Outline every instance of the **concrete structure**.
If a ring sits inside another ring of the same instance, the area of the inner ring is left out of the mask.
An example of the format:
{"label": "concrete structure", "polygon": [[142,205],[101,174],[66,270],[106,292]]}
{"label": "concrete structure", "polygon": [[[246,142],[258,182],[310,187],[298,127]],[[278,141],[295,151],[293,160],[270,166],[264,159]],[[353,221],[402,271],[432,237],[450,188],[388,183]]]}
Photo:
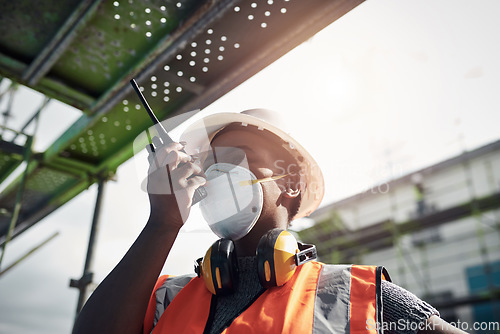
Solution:
{"label": "concrete structure", "polygon": [[380,184],[364,192],[334,203],[318,210],[311,217],[315,222],[314,226],[299,232],[302,241],[316,243],[321,261],[333,263],[351,263],[384,265],[388,269],[393,281],[433,304],[447,321],[459,321],[471,324],[475,321],[498,321],[500,315],[500,140],[490,144],[394,180]]}

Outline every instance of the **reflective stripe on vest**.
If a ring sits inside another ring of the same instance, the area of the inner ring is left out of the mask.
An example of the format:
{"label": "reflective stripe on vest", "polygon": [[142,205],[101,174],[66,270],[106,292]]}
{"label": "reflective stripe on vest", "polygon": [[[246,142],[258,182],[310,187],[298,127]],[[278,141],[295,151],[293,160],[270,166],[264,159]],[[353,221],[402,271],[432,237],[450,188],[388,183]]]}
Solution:
{"label": "reflective stripe on vest", "polygon": [[153,326],[156,326],[161,316],[174,298],[189,282],[195,275],[193,274],[174,277],[168,277],[165,281],[160,288],[157,289],[155,293],[156,303],[155,315],[154,319]]}
{"label": "reflective stripe on vest", "polygon": [[[326,333],[376,334],[376,322],[381,320],[380,280],[382,267],[347,265],[326,265],[316,262],[309,262],[297,268],[296,273],[285,285],[267,290],[236,318],[231,323],[222,333],[226,334],[239,333]],[[156,301],[156,310],[148,309],[148,314],[155,313],[153,334],[160,333],[203,333],[210,313],[212,294],[206,289],[203,279],[184,276],[167,278],[152,296]]]}

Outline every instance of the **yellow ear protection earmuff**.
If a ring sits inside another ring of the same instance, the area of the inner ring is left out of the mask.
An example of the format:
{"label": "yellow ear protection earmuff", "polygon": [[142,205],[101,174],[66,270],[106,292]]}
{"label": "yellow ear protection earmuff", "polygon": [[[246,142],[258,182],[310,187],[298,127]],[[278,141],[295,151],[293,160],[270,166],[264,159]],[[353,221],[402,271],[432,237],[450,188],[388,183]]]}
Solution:
{"label": "yellow ear protection earmuff", "polygon": [[263,287],[268,288],[275,286],[280,286],[288,281],[295,271],[296,266],[295,261],[295,254],[299,252],[297,241],[289,232],[278,229],[273,229],[261,237],[257,249],[257,270],[260,282]]}
{"label": "yellow ear protection earmuff", "polygon": [[[256,258],[258,276],[261,284],[265,288],[284,285],[293,275],[297,266],[317,258],[317,253],[314,245],[301,244],[296,241],[292,234],[284,230],[278,229],[274,229],[269,231],[261,238],[257,247]],[[237,260],[233,242],[228,239],[220,239],[211,246],[204,257],[197,260],[195,266],[195,271],[199,277],[203,277],[207,289],[214,294],[223,295],[233,292],[238,281],[238,275]]]}
{"label": "yellow ear protection earmuff", "polygon": [[238,281],[238,270],[236,254],[233,241],[229,239],[219,239],[207,250],[205,257],[197,260],[195,266],[195,271],[198,275],[198,277],[203,277],[206,287],[212,294],[219,295],[223,295],[228,294],[234,291],[235,285]]}

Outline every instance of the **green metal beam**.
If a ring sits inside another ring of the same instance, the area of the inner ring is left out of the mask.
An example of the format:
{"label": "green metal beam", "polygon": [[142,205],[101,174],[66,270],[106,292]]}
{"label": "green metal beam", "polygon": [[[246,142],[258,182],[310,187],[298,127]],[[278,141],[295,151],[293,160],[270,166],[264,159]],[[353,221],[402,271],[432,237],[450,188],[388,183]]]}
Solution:
{"label": "green metal beam", "polygon": [[47,96],[55,99],[81,110],[85,110],[95,103],[95,99],[86,93],[76,90],[55,79],[45,77],[40,80],[37,85],[32,85],[22,80],[21,76],[28,66],[26,64],[16,59],[11,58],[1,53],[0,54],[0,75],[7,77],[11,80],[14,80]]}
{"label": "green metal beam", "polygon": [[[34,45],[26,45],[8,40],[14,51],[28,53],[23,57],[16,57],[7,46],[4,56],[0,54],[0,73],[84,111],[83,115],[74,123],[44,152],[36,155],[36,160],[28,165],[28,193],[30,197],[14,236],[25,230],[96,181],[101,176],[110,177],[120,165],[134,154],[131,142],[151,124],[128,82],[134,76],[148,96],[148,101],[160,119],[176,116],[175,120],[186,119],[193,114],[184,112],[203,108],[226,93],[363,1],[334,0],[313,0],[309,2],[275,2],[255,3],[251,0],[208,0],[203,2],[192,0],[182,0],[176,3],[148,0],[102,2],[100,6],[90,0],[65,2],[64,8],[59,11],[53,0],[45,0],[32,5],[38,8],[52,8],[54,20],[49,22],[48,31],[41,29],[43,22],[32,23],[44,40]],[[10,211],[13,193],[21,180],[16,179],[0,197],[0,205]],[[25,2],[17,3],[19,20],[26,20],[20,9],[27,9],[30,18],[40,11],[24,8]],[[84,6],[98,6],[93,17]],[[5,219],[0,216],[0,228],[5,225]],[[7,39],[0,37],[0,47]],[[85,25],[85,29],[79,30],[79,25]]]}
{"label": "green metal beam", "polygon": [[[99,98],[91,108],[94,111],[92,116],[84,115],[71,126],[45,153],[45,158],[50,160],[55,155],[73,139],[86,129],[93,126],[117,104],[121,100],[128,94],[132,92],[132,88],[129,84],[129,80],[137,75],[139,79],[149,74],[156,67],[167,59],[174,57],[189,41],[189,39],[195,37],[217,18],[226,11],[232,8],[236,0],[227,0],[219,3],[209,2],[201,8],[187,21],[173,33],[166,36],[158,42],[157,46],[148,53],[139,61],[137,66],[133,68],[126,73],[105,93]],[[203,91],[203,87],[199,85],[190,85],[191,89],[197,92]]]}
{"label": "green metal beam", "polygon": [[54,37],[50,42],[38,55],[35,59],[25,71],[22,76],[23,81],[25,81],[30,85],[36,85],[43,76],[45,76],[52,66],[61,56],[66,50],[77,34],[93,16],[98,6],[103,0],[83,0],[62,26]]}
{"label": "green metal beam", "polygon": [[[42,207],[38,210],[34,211],[33,215],[26,217],[16,225],[12,235],[11,240],[15,239],[18,236],[51,213],[75,197],[95,182],[96,181],[81,180],[67,188],[62,192],[60,197],[54,199],[47,204]],[[0,235],[0,247],[4,244],[6,240],[5,235]]]}
{"label": "green metal beam", "polygon": [[101,115],[107,112],[116,104],[132,91],[129,81],[134,78],[139,82],[145,77],[149,75],[159,68],[159,65],[165,63],[177,55],[186,45],[203,31],[218,18],[222,16],[227,11],[231,9],[238,0],[223,0],[221,1],[208,1],[190,17],[178,27],[175,31],[159,40],[156,46],[148,52],[127,72],[122,75],[119,80],[112,85],[96,102],[92,109],[97,114]]}

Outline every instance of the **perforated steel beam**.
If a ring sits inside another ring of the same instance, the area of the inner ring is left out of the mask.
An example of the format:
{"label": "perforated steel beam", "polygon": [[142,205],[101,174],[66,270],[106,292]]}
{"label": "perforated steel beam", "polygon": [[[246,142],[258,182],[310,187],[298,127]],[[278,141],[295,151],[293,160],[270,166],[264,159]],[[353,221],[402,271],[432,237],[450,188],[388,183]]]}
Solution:
{"label": "perforated steel beam", "polygon": [[18,81],[24,85],[47,96],[58,100],[77,109],[84,110],[88,109],[91,105],[95,103],[95,98],[84,92],[75,89],[67,85],[56,79],[45,77],[41,78],[39,82],[35,85],[31,85],[27,82],[23,82],[21,78],[22,73],[29,67],[25,63],[0,53],[0,73],[12,80]]}
{"label": "perforated steel beam", "polygon": [[297,20],[298,23],[287,28],[289,29],[282,39],[270,42],[262,41],[263,47],[259,48],[260,53],[254,53],[245,55],[241,62],[244,66],[238,67],[230,71],[225,72],[217,81],[208,86],[205,92],[195,97],[170,116],[175,116],[193,110],[202,109],[245,81],[312,36],[365,1],[366,0],[343,0],[329,1],[321,1],[321,5],[315,4],[319,10],[313,11],[307,16],[307,20]]}
{"label": "perforated steel beam", "polygon": [[42,77],[48,73],[51,67],[61,56],[76,36],[76,35],[92,17],[98,6],[103,0],[83,0],[80,4],[60,29],[51,41],[38,55],[35,59],[24,72],[21,78],[30,85],[36,85]]}
{"label": "perforated steel beam", "polygon": [[[141,62],[143,66],[149,61],[150,63],[145,69],[140,67],[131,69],[105,93],[99,98],[91,108],[91,116],[84,115],[76,122],[46,151],[45,155],[46,159],[50,159],[54,155],[58,153],[61,147],[77,135],[84,129],[90,127],[96,123],[127,95],[133,92],[129,82],[134,76],[138,82],[151,73],[166,61],[172,58],[177,54],[194,38],[207,28],[207,26],[226,12],[234,7],[234,3],[239,0],[227,0],[218,2],[214,1],[209,1],[201,8],[187,21],[171,35],[167,36],[158,43],[157,47],[147,54]],[[192,91],[199,93],[204,88],[200,85],[190,85]]]}
{"label": "perforated steel beam", "polygon": [[[134,0],[133,6],[126,0],[118,0],[111,2],[102,2],[95,15],[75,38],[69,47],[60,49],[63,53],[34,88],[51,93],[84,109],[84,114],[40,156],[36,164],[31,165],[28,181],[28,200],[15,233],[21,233],[94,182],[100,175],[114,172],[118,166],[133,155],[132,142],[144,129],[152,125],[127,81],[135,77],[147,96],[148,101],[161,120],[176,115],[176,121],[190,117],[186,111],[202,109],[362,2],[358,0],[321,0],[299,1],[273,0],[264,1],[240,0],[205,1],[183,0],[174,3],[157,0]],[[28,49],[28,56],[38,55],[50,41],[58,39],[45,34],[43,42],[34,46],[18,45],[0,35],[0,42],[17,50]],[[11,73],[15,79],[26,70],[26,64],[18,59],[5,61],[4,55],[0,55],[0,73]],[[0,207],[11,208],[17,180],[0,197]],[[60,19],[80,2],[72,2],[57,13]],[[52,0],[33,3],[42,7],[47,4],[56,12],[58,8]],[[62,23],[49,26],[54,33],[63,30]],[[37,15],[37,10],[28,10],[31,16]],[[0,226],[5,220],[0,216]]]}

